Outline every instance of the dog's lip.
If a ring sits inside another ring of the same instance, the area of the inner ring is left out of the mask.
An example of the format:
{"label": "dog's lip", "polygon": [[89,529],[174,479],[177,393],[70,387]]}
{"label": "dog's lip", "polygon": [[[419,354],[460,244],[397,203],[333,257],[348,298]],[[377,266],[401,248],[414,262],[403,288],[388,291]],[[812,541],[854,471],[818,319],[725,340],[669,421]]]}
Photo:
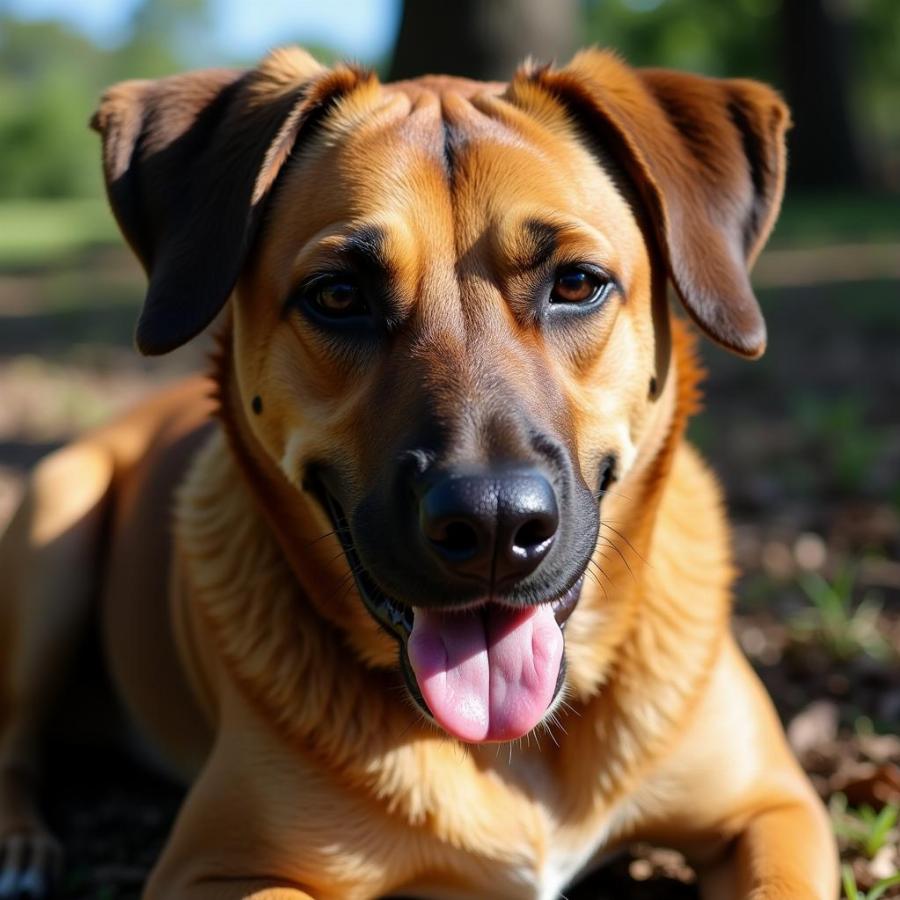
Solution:
{"label": "dog's lip", "polygon": [[[415,606],[398,601],[380,588],[361,561],[354,547],[349,528],[349,523],[341,505],[320,479],[317,486],[344,552],[363,601],[375,621],[405,646],[412,631]],[[562,630],[578,603],[585,576],[584,571],[572,583],[557,595],[533,605],[551,604],[556,621]],[[518,608],[518,604],[504,603],[501,599],[485,598],[451,608],[460,612],[473,611],[495,604],[513,609]]]}

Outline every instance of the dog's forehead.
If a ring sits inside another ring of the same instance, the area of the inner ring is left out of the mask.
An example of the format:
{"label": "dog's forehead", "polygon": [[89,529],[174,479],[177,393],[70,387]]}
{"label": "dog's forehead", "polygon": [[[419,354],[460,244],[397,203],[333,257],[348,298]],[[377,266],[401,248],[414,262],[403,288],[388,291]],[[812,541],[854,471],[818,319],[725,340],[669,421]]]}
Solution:
{"label": "dog's forehead", "polygon": [[399,81],[380,86],[382,90],[386,94],[401,93],[412,99],[427,96],[438,98],[452,94],[468,99],[485,94],[499,96],[506,92],[507,86],[504,82],[487,82],[462,77],[445,75],[426,75],[414,79]]}
{"label": "dog's forehead", "polygon": [[506,85],[431,75],[422,79],[385,85],[370,83],[340,98],[309,145],[299,145],[287,179],[292,207],[303,210],[308,225],[322,228],[329,222],[400,217],[410,223],[427,216],[429,231],[434,231],[437,219],[453,217],[453,232],[459,237],[461,227],[480,228],[500,211],[524,204],[542,205],[567,213],[585,209],[583,191],[590,186],[604,193],[612,184],[563,110],[549,100],[537,109],[518,106],[506,97]]}
{"label": "dog's forehead", "polygon": [[620,271],[630,269],[642,256],[644,245],[632,208],[564,110],[549,97],[531,105],[519,105],[508,98],[505,85],[432,77],[384,86],[372,81],[340,97],[316,132],[306,142],[301,138],[273,201],[258,262],[264,272],[279,273],[279,281],[342,263],[342,248],[378,234],[381,255],[396,283],[419,286],[408,295],[443,295],[447,302],[484,282],[484,275],[533,257],[553,234],[564,237],[570,252]]}

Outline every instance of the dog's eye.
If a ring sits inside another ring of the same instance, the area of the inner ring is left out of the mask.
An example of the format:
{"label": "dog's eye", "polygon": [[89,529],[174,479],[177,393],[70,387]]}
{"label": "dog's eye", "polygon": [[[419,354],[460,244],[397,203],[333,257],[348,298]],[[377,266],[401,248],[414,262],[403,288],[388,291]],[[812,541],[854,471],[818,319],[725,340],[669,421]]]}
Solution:
{"label": "dog's eye", "polygon": [[328,318],[335,319],[363,316],[368,314],[369,309],[362,291],[358,284],[349,276],[335,275],[316,278],[304,291],[304,299],[316,313]]}
{"label": "dog's eye", "polygon": [[598,272],[577,267],[569,267],[558,270],[550,292],[550,302],[554,304],[566,304],[589,305],[605,297],[613,285],[612,280]]}

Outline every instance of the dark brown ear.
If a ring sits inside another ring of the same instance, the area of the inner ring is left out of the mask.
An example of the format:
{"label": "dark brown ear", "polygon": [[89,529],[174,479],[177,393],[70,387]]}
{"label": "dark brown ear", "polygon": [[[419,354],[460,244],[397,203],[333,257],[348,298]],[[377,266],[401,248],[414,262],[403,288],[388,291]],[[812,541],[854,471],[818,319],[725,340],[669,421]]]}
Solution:
{"label": "dark brown ear", "polygon": [[749,269],[772,229],[782,199],[785,171],[784,135],[789,124],[789,111],[775,91],[761,83],[745,80],[720,80],[666,70],[634,70],[610,53],[590,49],[577,55],[568,66],[558,71],[550,68],[523,71],[511,85],[513,94],[520,79],[539,84],[566,107],[595,142],[624,168],[643,202],[676,289],[688,313],[711,338],[738,354],[753,358],[763,354],[766,342],[765,324],[749,280]]}
{"label": "dark brown ear", "polygon": [[121,229],[148,274],[149,286],[136,332],[136,344],[144,355],[163,354],[190,340],[213,320],[231,293],[260,222],[267,195],[300,134],[325,113],[337,98],[369,75],[347,67],[326,70],[301,49],[271,53],[258,68],[249,71],[205,70],[153,81],[127,81],[107,90],[91,123],[103,138],[103,164],[109,199]]}

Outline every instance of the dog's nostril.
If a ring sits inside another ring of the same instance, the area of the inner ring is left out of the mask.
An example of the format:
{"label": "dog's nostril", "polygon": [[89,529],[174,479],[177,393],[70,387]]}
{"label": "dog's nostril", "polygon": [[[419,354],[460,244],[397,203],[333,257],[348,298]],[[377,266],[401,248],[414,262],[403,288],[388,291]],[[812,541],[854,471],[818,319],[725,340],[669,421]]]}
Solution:
{"label": "dog's nostril", "polygon": [[556,530],[555,523],[543,518],[532,518],[519,527],[513,538],[513,546],[524,551],[530,551],[539,547],[553,537]]}
{"label": "dog's nostril", "polygon": [[438,537],[432,537],[431,542],[455,556],[471,555],[477,551],[479,543],[478,534],[472,526],[462,521],[453,521],[444,526],[443,533]]}
{"label": "dog's nostril", "polygon": [[431,485],[419,502],[419,527],[427,552],[447,570],[455,574],[478,579],[493,589],[505,590],[534,571],[551,550],[559,525],[559,513],[555,491],[547,478],[537,470],[505,471],[445,476]]}

